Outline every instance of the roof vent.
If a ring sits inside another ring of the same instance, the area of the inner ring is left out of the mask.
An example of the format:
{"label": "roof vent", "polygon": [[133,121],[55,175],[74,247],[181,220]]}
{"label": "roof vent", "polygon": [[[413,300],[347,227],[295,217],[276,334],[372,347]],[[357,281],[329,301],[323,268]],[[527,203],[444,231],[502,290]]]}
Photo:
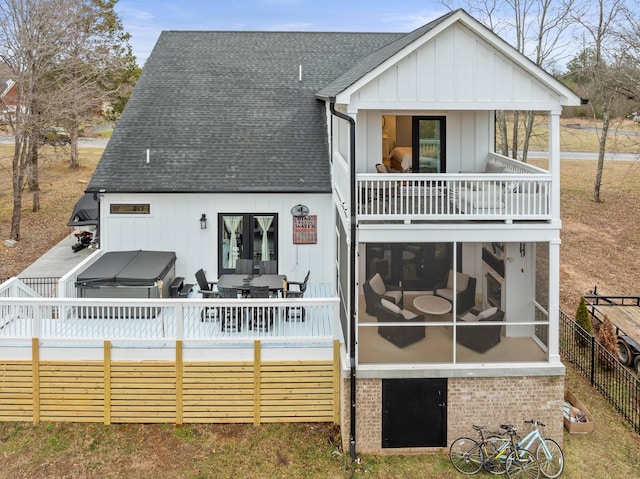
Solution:
{"label": "roof vent", "polygon": [[302,65],[299,65],[299,82],[303,81],[302,80]]}

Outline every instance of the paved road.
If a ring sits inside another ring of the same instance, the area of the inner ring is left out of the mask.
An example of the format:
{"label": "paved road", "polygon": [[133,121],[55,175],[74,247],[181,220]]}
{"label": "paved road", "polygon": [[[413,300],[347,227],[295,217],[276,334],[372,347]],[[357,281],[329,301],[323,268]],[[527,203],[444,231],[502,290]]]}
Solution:
{"label": "paved road", "polygon": [[[561,158],[564,159],[597,160],[597,153],[587,152],[575,152],[561,151]],[[89,147],[104,148],[109,140],[101,138],[79,138],[79,147]],[[640,160],[640,154],[607,153],[605,157],[607,160],[630,161]],[[528,156],[531,158],[547,158],[547,152],[539,151],[530,151]],[[13,144],[14,140],[13,136],[0,135],[0,144]]]}
{"label": "paved road", "polygon": [[[561,159],[588,160],[598,160],[598,153],[594,152],[575,152],[561,151]],[[616,153],[605,153],[605,160],[630,161],[640,160],[640,154]],[[528,155],[529,158],[547,158],[548,154],[547,152],[537,151],[530,151]]]}
{"label": "paved road", "polygon": [[[102,138],[80,138],[78,142],[78,146],[83,147],[89,147],[104,148],[109,140]],[[14,136],[0,135],[0,144],[14,144]]]}

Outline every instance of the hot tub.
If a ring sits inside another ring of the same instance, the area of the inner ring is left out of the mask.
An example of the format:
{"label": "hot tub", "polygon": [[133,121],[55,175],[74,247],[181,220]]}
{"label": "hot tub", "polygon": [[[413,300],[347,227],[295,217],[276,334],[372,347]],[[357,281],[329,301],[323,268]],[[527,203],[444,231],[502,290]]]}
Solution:
{"label": "hot tub", "polygon": [[169,288],[175,276],[175,265],[176,257],[175,252],[138,250],[136,251],[121,251],[107,252],[77,277],[76,285],[79,298],[170,298]]}

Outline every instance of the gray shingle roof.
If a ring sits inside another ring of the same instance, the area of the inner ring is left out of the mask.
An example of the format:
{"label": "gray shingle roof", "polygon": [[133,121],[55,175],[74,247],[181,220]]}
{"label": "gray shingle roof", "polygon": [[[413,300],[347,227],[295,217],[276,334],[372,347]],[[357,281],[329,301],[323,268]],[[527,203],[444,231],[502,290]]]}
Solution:
{"label": "gray shingle roof", "polygon": [[[331,191],[327,132],[324,103],[317,99],[316,93],[368,56],[404,36],[397,33],[246,32],[185,32],[169,31],[161,34],[88,187],[88,191],[127,192],[325,192]],[[300,65],[302,70],[302,81],[298,81]]]}

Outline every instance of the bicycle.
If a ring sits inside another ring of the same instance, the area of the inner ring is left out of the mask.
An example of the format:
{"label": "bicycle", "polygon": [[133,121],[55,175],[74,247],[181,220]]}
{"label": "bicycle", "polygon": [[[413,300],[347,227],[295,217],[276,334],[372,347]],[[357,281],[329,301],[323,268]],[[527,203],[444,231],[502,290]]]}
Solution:
{"label": "bicycle", "polygon": [[[556,478],[563,472],[564,464],[564,459],[562,450],[556,441],[550,438],[544,438],[541,433],[539,427],[546,425],[539,420],[529,420],[523,422],[534,425],[534,429],[523,438],[516,437],[515,443],[516,449],[524,449],[531,451],[537,441],[537,446],[535,451],[535,455],[540,467],[540,472],[546,477],[551,479]],[[513,441],[514,437],[512,435],[510,439],[502,439],[505,441]],[[509,426],[500,426],[506,430]]]}
{"label": "bicycle", "polygon": [[563,472],[564,464],[564,458],[562,450],[556,441],[550,438],[543,437],[539,429],[540,426],[545,427],[546,425],[540,421],[531,419],[523,421],[527,424],[532,424],[534,429],[523,438],[518,444],[526,449],[530,449],[537,440],[538,444],[536,450],[536,458],[539,462],[541,473],[546,477],[551,479],[556,478]]}
{"label": "bicycle", "polygon": [[[449,452],[450,460],[455,468],[460,472],[467,474],[475,474],[483,467],[490,472],[494,472],[494,468],[492,463],[494,448],[489,445],[489,438],[485,438],[484,432],[485,426],[472,425],[473,429],[478,433],[480,439],[479,441],[466,437],[461,437],[452,443]],[[497,439],[502,442],[502,437]]]}
{"label": "bicycle", "polygon": [[510,479],[524,477],[538,479],[540,471],[536,457],[526,449],[518,448],[517,441],[517,431],[512,425],[504,425],[500,426],[511,436],[507,439],[497,436],[484,437],[484,426],[473,426],[480,437],[480,441],[465,437],[458,438],[451,445],[449,455],[451,463],[459,472],[469,475],[479,472],[483,467],[489,472],[496,475],[506,473]]}

